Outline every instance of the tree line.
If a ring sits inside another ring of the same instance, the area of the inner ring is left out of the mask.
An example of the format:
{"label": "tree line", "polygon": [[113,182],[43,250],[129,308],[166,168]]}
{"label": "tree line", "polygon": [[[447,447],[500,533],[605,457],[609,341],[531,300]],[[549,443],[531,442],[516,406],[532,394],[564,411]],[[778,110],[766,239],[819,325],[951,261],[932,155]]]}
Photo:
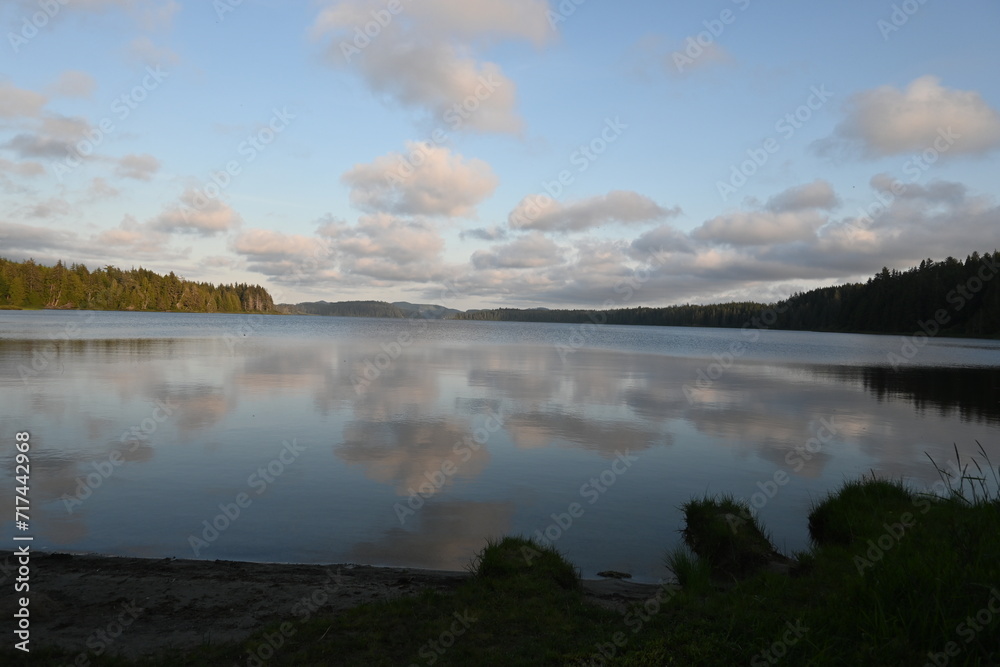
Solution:
{"label": "tree line", "polygon": [[688,304],[657,308],[639,307],[599,311],[591,310],[510,309],[472,310],[455,317],[466,320],[578,323],[587,322],[634,325],[719,327],[742,327],[770,309],[778,318],[770,328],[832,332],[911,333],[922,329],[921,324],[928,324],[927,328],[953,335],[988,337],[1000,335],[1000,280],[995,279],[1000,271],[1000,251],[981,254],[974,252],[963,261],[951,257],[939,262],[929,259],[921,261],[920,266],[903,271],[884,268],[866,282],[827,287],[796,294],[776,304],[745,302],[704,305]]}
{"label": "tree line", "polygon": [[51,267],[38,264],[32,258],[20,263],[0,258],[0,306],[11,308],[39,308],[144,311],[212,312],[231,313],[258,312],[274,312],[274,302],[266,289],[258,285],[238,284],[220,285],[184,280],[173,273],[163,276],[143,268],[123,270],[109,265],[92,271],[82,264],[65,265],[61,260]]}

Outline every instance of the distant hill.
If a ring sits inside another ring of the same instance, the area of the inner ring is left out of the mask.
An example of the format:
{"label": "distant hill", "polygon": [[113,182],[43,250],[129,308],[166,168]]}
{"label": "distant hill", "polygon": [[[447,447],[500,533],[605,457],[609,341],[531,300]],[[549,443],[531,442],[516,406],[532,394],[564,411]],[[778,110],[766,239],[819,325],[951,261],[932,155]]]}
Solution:
{"label": "distant hill", "polygon": [[278,304],[277,309],[281,312],[287,314],[351,317],[395,318],[400,319],[407,317],[404,311],[390,303],[381,301],[355,301],[333,302],[320,301],[316,302],[305,302],[297,304]]}
{"label": "distant hill", "polygon": [[415,315],[427,319],[451,319],[463,312],[459,310],[431,304],[414,304],[407,302],[394,302],[393,305],[405,313],[407,317],[411,317]]}
{"label": "distant hill", "polygon": [[351,317],[398,318],[420,317],[426,319],[452,319],[463,311],[432,304],[415,304],[407,302],[357,301],[328,302],[322,300],[315,302],[306,302],[295,304],[277,304],[276,309],[283,314]]}

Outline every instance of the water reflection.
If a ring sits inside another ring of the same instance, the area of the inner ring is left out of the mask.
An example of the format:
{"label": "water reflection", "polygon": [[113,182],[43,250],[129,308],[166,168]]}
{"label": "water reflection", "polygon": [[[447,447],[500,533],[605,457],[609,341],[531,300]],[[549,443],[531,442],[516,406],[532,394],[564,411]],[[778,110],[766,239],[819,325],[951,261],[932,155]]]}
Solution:
{"label": "water reflection", "polygon": [[956,412],[963,421],[979,421],[995,425],[1000,423],[1000,368],[971,368],[955,369],[931,367],[902,367],[896,370],[886,366],[857,368],[837,367],[823,371],[835,375],[845,381],[860,379],[866,389],[880,400],[888,401],[906,399],[912,402],[918,413],[922,414],[933,408],[942,416],[949,416]]}
{"label": "water reflection", "polygon": [[516,507],[515,502],[441,502],[426,507],[419,515],[418,530],[411,531],[396,527],[388,529],[377,542],[359,542],[351,551],[352,558],[358,562],[446,570],[464,570],[469,563],[472,555],[481,549],[486,538],[508,535],[512,528],[512,516]]}
{"label": "water reflection", "polygon": [[[1000,420],[1000,345],[985,343],[960,348],[964,367],[908,367],[895,371],[877,362],[896,342],[886,338],[816,336],[775,332],[760,349],[699,383],[715,361],[705,350],[724,349],[738,333],[685,331],[675,339],[660,329],[633,328],[621,350],[610,340],[568,353],[544,341],[565,338],[568,328],[442,322],[386,363],[372,363],[408,323],[269,317],[256,335],[233,340],[234,319],[199,318],[191,336],[48,341],[41,330],[34,340],[0,339],[0,419],[33,435],[33,496],[40,546],[111,552],[186,556],[186,535],[246,486],[246,480],[288,438],[309,445],[302,466],[274,484],[241,523],[223,536],[205,557],[250,557],[266,560],[328,560],[334,557],[376,563],[460,569],[488,536],[533,532],[578,497],[579,487],[625,450],[639,456],[639,462],[559,545],[586,570],[619,561],[624,543],[635,556],[640,576],[652,577],[678,526],[675,508],[694,494],[727,491],[747,496],[779,469],[792,479],[781,501],[767,507],[779,538],[796,548],[804,545],[807,501],[867,470],[933,482],[925,451],[944,461],[955,444],[970,453],[978,440],[995,454]],[[424,503],[407,521],[400,521],[395,506],[419,491]],[[267,518],[287,527],[279,550],[267,541]],[[2,441],[3,478],[11,476],[14,444]],[[844,363],[845,356],[858,354],[859,340],[874,349],[866,363]],[[96,335],[115,328],[115,314],[103,314]],[[949,341],[936,341],[931,359],[946,359]],[[833,432],[813,451],[803,449],[825,430]],[[13,483],[6,478],[0,497],[12,502]],[[190,316],[179,316],[170,325],[179,331]]]}
{"label": "water reflection", "polygon": [[489,461],[488,438],[477,439],[469,423],[443,419],[413,421],[397,419],[385,422],[353,421],[345,427],[343,441],[335,447],[335,455],[348,464],[363,466],[370,479],[393,486],[399,495],[409,496],[419,491],[426,497],[434,495],[446,488],[457,478],[475,478],[485,469]]}

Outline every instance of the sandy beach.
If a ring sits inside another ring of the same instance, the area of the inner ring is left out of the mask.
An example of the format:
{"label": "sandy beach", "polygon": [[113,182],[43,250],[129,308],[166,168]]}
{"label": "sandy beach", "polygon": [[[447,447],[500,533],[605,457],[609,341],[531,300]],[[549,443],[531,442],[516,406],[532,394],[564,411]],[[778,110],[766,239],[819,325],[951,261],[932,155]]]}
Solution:
{"label": "sandy beach", "polygon": [[[343,564],[288,564],[129,558],[94,555],[40,554],[31,555],[30,592],[31,648],[54,646],[88,655],[110,653],[132,658],[153,655],[171,649],[189,649],[201,644],[239,642],[272,623],[289,623],[292,628],[317,614],[334,614],[364,603],[386,600],[430,590],[449,592],[467,578],[469,573]],[[657,586],[609,579],[583,582],[585,594],[592,602],[624,611],[628,603],[651,597]],[[0,552],[0,578],[3,609],[14,609],[19,592],[15,594],[16,560],[10,551]]]}

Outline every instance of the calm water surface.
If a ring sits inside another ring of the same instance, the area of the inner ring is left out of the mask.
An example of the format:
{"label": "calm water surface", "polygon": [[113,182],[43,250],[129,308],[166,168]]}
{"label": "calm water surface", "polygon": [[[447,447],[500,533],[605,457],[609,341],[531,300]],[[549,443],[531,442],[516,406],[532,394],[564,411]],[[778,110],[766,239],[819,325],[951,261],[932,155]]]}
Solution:
{"label": "calm water surface", "polygon": [[[295,562],[350,562],[461,570],[489,536],[545,533],[589,578],[605,568],[631,572],[640,582],[666,577],[662,555],[679,541],[680,504],[696,494],[727,492],[751,500],[782,550],[806,548],[808,506],[844,481],[869,471],[904,477],[922,489],[939,479],[926,455],[943,464],[976,451],[978,441],[1000,463],[1000,341],[931,340],[897,371],[887,363],[889,353],[902,354],[900,337],[731,330],[261,316],[0,311],[0,497],[13,506],[15,431],[31,432],[32,530],[37,548],[139,556]],[[13,522],[5,516],[5,534],[14,533]]]}

